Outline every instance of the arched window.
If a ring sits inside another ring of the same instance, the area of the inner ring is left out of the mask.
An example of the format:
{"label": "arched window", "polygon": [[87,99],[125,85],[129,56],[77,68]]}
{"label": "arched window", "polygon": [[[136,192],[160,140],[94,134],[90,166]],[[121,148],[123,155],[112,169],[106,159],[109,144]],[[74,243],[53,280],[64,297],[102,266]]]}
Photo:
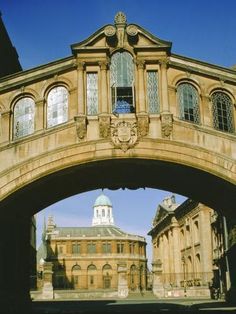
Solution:
{"label": "arched window", "polygon": [[95,265],[94,264],[90,264],[87,269],[88,271],[92,271],[97,269]]}
{"label": "arched window", "polygon": [[195,87],[188,83],[181,83],[177,88],[178,99],[180,112],[180,119],[196,123],[199,123],[199,100],[198,93]]}
{"label": "arched window", "polygon": [[229,96],[226,94],[222,92],[216,92],[212,94],[212,102],[213,124],[215,129],[232,133],[234,132],[233,115],[233,105],[231,100]]}
{"label": "arched window", "polygon": [[24,97],[17,101],[14,107],[14,111],[13,134],[14,139],[17,139],[22,137],[28,135],[32,134],[34,131],[34,127],[35,107],[35,103],[33,99],[29,97]]}
{"label": "arched window", "polygon": [[116,52],[111,58],[110,75],[110,79],[112,99],[112,111],[116,113],[129,113],[134,112],[134,64],[133,59],[130,53],[125,51],[123,52]]}
{"label": "arched window", "polygon": [[57,86],[50,90],[48,94],[47,101],[47,125],[48,127],[52,127],[65,122],[68,120],[68,93],[67,89],[63,86]]}

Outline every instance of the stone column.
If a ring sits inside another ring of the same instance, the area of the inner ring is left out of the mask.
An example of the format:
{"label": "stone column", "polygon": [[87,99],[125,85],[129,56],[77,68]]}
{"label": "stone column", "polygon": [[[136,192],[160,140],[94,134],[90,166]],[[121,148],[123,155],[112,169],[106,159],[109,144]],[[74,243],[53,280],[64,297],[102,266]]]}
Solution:
{"label": "stone column", "polygon": [[0,258],[0,298],[1,302],[0,309],[0,313],[3,314],[10,313],[8,314],[31,313],[30,283],[30,223],[31,219],[28,217],[23,217],[18,215],[11,209],[11,213],[7,212],[1,217],[0,236],[0,249],[1,253]]}
{"label": "stone column", "polygon": [[108,105],[109,104],[108,99],[108,87],[107,72],[108,62],[106,61],[102,61],[104,62],[99,62],[101,74],[100,92],[99,101],[99,106],[98,110],[99,116],[99,135],[104,138],[105,138],[109,137],[110,133],[110,109]]}
{"label": "stone column", "polygon": [[145,93],[144,76],[144,71],[145,61],[143,60],[137,60],[138,76],[138,103],[137,101],[138,106],[136,110],[136,113],[146,113],[146,100]]}
{"label": "stone column", "polygon": [[85,113],[85,104],[84,97],[85,99],[84,90],[84,62],[79,61],[77,66],[78,72],[78,115],[84,115]]}
{"label": "stone column", "polygon": [[[45,126],[46,128],[46,123],[45,124],[44,121],[44,98],[43,98],[36,100],[35,113],[35,131],[37,131],[42,130]],[[45,118],[45,123],[46,121],[46,119]]]}
{"label": "stone column", "polygon": [[8,110],[1,113],[1,141],[2,143],[7,142],[9,142],[11,136],[10,131],[10,127],[11,123],[10,122],[11,116],[11,112],[12,111]]}
{"label": "stone column", "polygon": [[156,261],[152,263],[153,281],[153,294],[159,298],[163,298],[164,296],[164,288],[162,280],[162,275],[163,271],[162,267],[162,263],[160,259],[157,259]]}
{"label": "stone column", "polygon": [[101,75],[100,94],[100,98],[99,96],[100,102],[100,104],[99,109],[101,110],[100,113],[102,114],[106,114],[110,111],[108,107],[108,93],[107,88],[108,90],[107,77],[107,68],[108,64],[107,61],[106,61],[99,62],[99,63]]}
{"label": "stone column", "polygon": [[161,73],[161,102],[162,106],[161,111],[161,124],[162,136],[165,138],[169,138],[172,133],[173,125],[173,115],[170,111],[169,101],[168,90],[168,80],[167,76],[168,58],[159,61],[160,65]]}
{"label": "stone column", "polygon": [[174,271],[176,278],[176,283],[178,287],[180,285],[181,275],[181,260],[180,251],[179,236],[179,232],[178,223],[176,219],[172,222],[173,246],[173,253]]}
{"label": "stone column", "polygon": [[128,289],[127,272],[127,264],[122,262],[118,264],[118,297],[121,298],[126,298],[128,295]]}
{"label": "stone column", "polygon": [[53,299],[53,293],[52,276],[53,273],[52,268],[53,264],[50,262],[48,262],[46,261],[43,266],[43,281],[42,294],[42,298],[45,299]]}
{"label": "stone column", "polygon": [[159,61],[160,65],[161,73],[161,92],[162,108],[161,112],[169,112],[169,106],[168,89],[168,85],[167,72],[168,60],[167,58]]}

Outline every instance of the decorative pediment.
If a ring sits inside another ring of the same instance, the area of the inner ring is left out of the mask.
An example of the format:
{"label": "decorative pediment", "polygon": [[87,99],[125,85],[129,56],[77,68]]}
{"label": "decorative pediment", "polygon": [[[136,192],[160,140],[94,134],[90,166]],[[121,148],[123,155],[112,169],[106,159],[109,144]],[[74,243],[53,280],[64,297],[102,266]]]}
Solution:
{"label": "decorative pediment", "polygon": [[84,41],[71,45],[71,47],[73,54],[86,50],[87,51],[95,49],[124,48],[130,46],[136,49],[154,49],[163,50],[169,52],[171,48],[172,43],[167,41],[162,40],[156,37],[138,25],[134,24],[127,24],[127,22],[125,14],[121,12],[118,12],[115,17],[114,24],[110,24],[106,25],[97,31]]}

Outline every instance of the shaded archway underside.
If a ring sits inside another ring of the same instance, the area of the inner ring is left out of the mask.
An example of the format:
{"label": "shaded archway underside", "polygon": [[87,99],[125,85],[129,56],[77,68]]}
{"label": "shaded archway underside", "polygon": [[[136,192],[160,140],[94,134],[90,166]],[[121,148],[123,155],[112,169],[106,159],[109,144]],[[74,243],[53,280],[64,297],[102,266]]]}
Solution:
{"label": "shaded archway underside", "polygon": [[[11,194],[0,203],[0,209],[5,215],[14,213],[21,216],[25,216],[31,215],[52,204],[67,197],[80,193],[100,188],[118,189],[123,188],[133,189],[142,188],[154,188],[169,191],[183,195],[199,201],[219,211],[221,211],[227,216],[233,218],[235,217],[236,190],[235,185],[204,171],[191,167],[171,162],[156,160],[151,160],[136,158],[128,158],[124,159],[112,159],[88,162],[83,164],[73,166],[54,172],[34,181]],[[5,211],[6,207],[11,210]]]}

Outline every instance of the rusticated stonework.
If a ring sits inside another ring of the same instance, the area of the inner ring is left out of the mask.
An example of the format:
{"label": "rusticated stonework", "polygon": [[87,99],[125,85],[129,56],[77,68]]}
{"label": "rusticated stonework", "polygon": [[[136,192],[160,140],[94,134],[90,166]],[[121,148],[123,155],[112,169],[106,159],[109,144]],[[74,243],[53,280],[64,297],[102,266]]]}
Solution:
{"label": "rusticated stonework", "polygon": [[79,116],[75,116],[74,119],[76,123],[76,127],[77,135],[80,140],[84,139],[85,135],[86,137],[87,125],[86,117],[85,115],[81,115]]}
{"label": "rusticated stonework", "polygon": [[120,121],[120,122],[111,124],[111,139],[115,147],[121,149],[125,152],[136,144],[138,139],[138,132],[137,123],[135,122],[131,123],[131,122],[124,121]]}
{"label": "rusticated stonework", "polygon": [[161,124],[162,136],[165,137],[169,137],[171,135],[173,128],[173,114],[169,113],[162,113],[161,116]]}
{"label": "rusticated stonework", "polygon": [[105,138],[109,137],[110,135],[110,116],[100,116],[99,119],[99,131],[100,137]]}

